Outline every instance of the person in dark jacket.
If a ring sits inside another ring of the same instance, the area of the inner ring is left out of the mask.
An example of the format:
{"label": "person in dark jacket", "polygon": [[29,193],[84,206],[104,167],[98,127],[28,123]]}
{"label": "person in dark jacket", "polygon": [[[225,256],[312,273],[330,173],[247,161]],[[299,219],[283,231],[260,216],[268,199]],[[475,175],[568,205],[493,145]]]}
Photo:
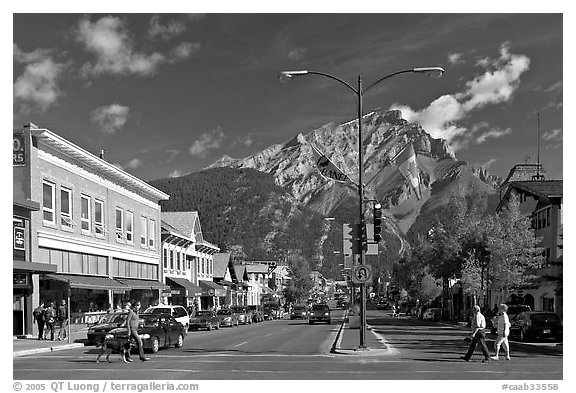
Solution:
{"label": "person in dark jacket", "polygon": [[50,340],[54,341],[54,327],[56,320],[56,311],[54,307],[54,303],[50,302],[48,306],[45,310],[44,313],[44,317],[45,327],[47,332],[50,332]]}
{"label": "person in dark jacket", "polygon": [[[140,360],[143,361],[147,361],[151,359],[144,356],[143,343],[138,333],[139,318],[138,313],[141,307],[141,303],[137,301],[129,312],[126,322],[128,331],[128,336],[136,341],[138,347]],[[133,360],[128,356],[127,361],[131,362]]]}
{"label": "person in dark jacket", "polygon": [[57,310],[57,318],[60,328],[58,334],[58,341],[66,339],[69,320],[68,315],[68,309],[65,300],[62,300],[60,305]]}
{"label": "person in dark jacket", "polygon": [[33,312],[34,321],[37,323],[38,327],[38,340],[43,340],[44,338],[44,313],[45,309],[44,306],[44,302],[41,302],[40,304]]}

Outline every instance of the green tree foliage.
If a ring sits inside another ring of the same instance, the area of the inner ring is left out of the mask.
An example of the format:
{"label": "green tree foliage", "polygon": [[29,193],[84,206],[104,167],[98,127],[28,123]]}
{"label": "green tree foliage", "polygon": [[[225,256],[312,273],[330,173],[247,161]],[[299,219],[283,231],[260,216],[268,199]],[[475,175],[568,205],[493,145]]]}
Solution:
{"label": "green tree foliage", "polygon": [[313,282],[310,275],[311,271],[308,261],[304,257],[298,250],[290,250],[286,258],[290,271],[290,282],[284,291],[284,295],[287,302],[298,303],[302,302],[307,299],[310,291],[313,287]]}

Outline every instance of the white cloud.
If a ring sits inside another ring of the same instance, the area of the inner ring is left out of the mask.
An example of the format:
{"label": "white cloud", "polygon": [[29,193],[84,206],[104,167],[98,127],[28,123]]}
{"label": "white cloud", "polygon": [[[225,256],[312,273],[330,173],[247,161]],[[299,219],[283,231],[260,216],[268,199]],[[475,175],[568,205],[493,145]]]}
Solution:
{"label": "white cloud", "polygon": [[295,48],[288,53],[288,58],[292,60],[297,61],[301,60],[305,55],[307,51],[307,49],[303,48]]}
{"label": "white cloud", "polygon": [[498,160],[493,158],[485,162],[480,164],[481,167],[486,170],[494,163],[498,161]]}
{"label": "white cloud", "polygon": [[59,80],[66,67],[63,63],[59,63],[53,60],[49,55],[50,51],[42,49],[38,49],[28,53],[22,52],[14,43],[14,60],[20,63],[26,64],[22,73],[16,80],[13,87],[14,101],[15,107],[19,106],[22,111],[27,112],[31,110],[38,109],[43,112],[56,103],[58,99],[62,94],[58,85]]}
{"label": "white cloud", "polygon": [[185,23],[179,20],[173,20],[169,21],[165,26],[160,23],[160,15],[155,15],[150,19],[150,24],[148,30],[148,34],[153,38],[159,37],[165,40],[172,38],[181,34],[185,32],[187,28]]}
{"label": "white cloud", "polygon": [[[494,105],[510,101],[519,85],[521,75],[528,70],[530,62],[529,58],[523,55],[517,55],[510,53],[508,46],[505,42],[500,49],[500,56],[495,59],[483,59],[482,64],[493,69],[487,71],[483,74],[466,83],[466,87],[464,91],[440,97],[434,101],[426,108],[420,111],[416,111],[409,107],[397,103],[392,105],[390,109],[400,109],[404,118],[409,121],[418,123],[435,138],[442,138],[449,142],[455,151],[467,147],[471,141],[468,128],[456,123],[466,118],[472,113],[488,105]],[[476,138],[476,143],[484,143],[486,139],[499,137],[511,133],[510,129],[502,130],[494,129]]]}
{"label": "white cloud", "polygon": [[126,164],[126,167],[131,169],[135,169],[141,166],[142,165],[142,161],[140,159],[136,158],[135,158],[131,160]]}
{"label": "white cloud", "polygon": [[188,58],[193,55],[199,54],[201,48],[201,44],[199,43],[184,42],[177,45],[172,51],[172,55],[171,62],[176,62],[174,61],[182,60]]}
{"label": "white cloud", "polygon": [[562,129],[555,129],[550,131],[546,131],[542,136],[543,139],[547,141],[562,141],[563,139],[562,133]]}
{"label": "white cloud", "polygon": [[463,57],[462,53],[449,53],[448,56],[448,62],[452,65],[457,65],[465,63],[464,59],[461,57]]}
{"label": "white cloud", "polygon": [[220,148],[225,137],[225,135],[221,127],[217,127],[217,128],[208,133],[202,134],[193,144],[190,148],[189,151],[191,155],[203,158],[207,157],[210,151],[216,149]]}
{"label": "white cloud", "polygon": [[181,177],[182,175],[182,171],[180,170],[175,170],[169,174],[168,177],[172,178]]}
{"label": "white cloud", "polygon": [[484,143],[487,139],[492,138],[499,138],[506,135],[510,134],[513,130],[510,128],[502,129],[494,128],[484,133],[476,138],[476,144],[480,144]]}
{"label": "white cloud", "polygon": [[114,103],[110,105],[98,107],[92,111],[90,117],[92,122],[100,127],[103,132],[109,134],[113,134],[125,125],[129,116],[129,107]]}
{"label": "white cloud", "polygon": [[[110,74],[115,75],[128,75],[151,76],[157,73],[160,66],[167,63],[173,63],[189,56],[199,49],[198,44],[185,43],[181,44],[174,49],[171,57],[159,52],[145,53],[136,50],[134,42],[123,20],[119,17],[107,16],[101,18],[94,22],[87,18],[81,19],[78,24],[77,32],[77,40],[83,44],[85,49],[96,57],[93,62],[86,62],[82,67],[83,76]],[[174,34],[179,28],[174,27],[166,27],[167,30],[155,30],[155,34]]]}
{"label": "white cloud", "polygon": [[174,158],[180,154],[180,150],[174,149],[170,149],[166,150],[166,151],[168,158],[168,160],[169,162],[173,160]]}

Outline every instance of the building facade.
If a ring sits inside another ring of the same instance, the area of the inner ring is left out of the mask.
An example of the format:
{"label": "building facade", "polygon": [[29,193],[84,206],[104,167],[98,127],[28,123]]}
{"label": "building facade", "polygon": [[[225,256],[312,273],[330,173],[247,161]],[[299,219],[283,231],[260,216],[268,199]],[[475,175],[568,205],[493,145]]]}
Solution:
{"label": "building facade", "polygon": [[25,161],[24,165],[13,167],[13,201],[26,200],[38,203],[38,210],[30,210],[29,227],[30,243],[28,257],[30,262],[54,269],[52,273],[40,272],[31,274],[32,302],[35,307],[40,301],[58,302],[63,299],[70,299],[72,321],[89,322],[92,317],[128,300],[140,300],[144,306],[159,302],[161,289],[167,287],[160,282],[160,200],[166,200],[169,196],[49,130],[31,124],[13,134],[23,141]]}

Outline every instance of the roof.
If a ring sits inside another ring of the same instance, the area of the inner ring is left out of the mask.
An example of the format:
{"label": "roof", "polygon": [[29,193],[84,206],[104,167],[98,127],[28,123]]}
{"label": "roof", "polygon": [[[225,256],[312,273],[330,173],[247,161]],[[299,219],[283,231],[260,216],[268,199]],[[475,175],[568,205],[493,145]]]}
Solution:
{"label": "roof", "polygon": [[[196,221],[198,218],[198,212],[194,211],[182,212],[166,212],[162,211],[161,216],[162,220],[173,228],[179,233],[198,241],[195,237]],[[201,229],[199,229],[199,230],[201,234]]]}
{"label": "roof", "polygon": [[59,152],[61,152],[87,166],[105,175],[121,184],[137,190],[146,195],[150,198],[158,200],[169,200],[169,195],[153,187],[144,181],[128,173],[80,147],[51,131],[47,129],[39,128],[30,122],[30,128],[32,135],[46,145]]}
{"label": "roof", "polygon": [[524,164],[518,164],[513,167],[510,171],[506,179],[502,182],[501,187],[506,185],[511,182],[522,181],[530,181],[536,176],[540,175],[542,180],[548,176],[542,164],[526,163]]}
{"label": "roof", "polygon": [[238,277],[238,281],[243,281],[246,273],[246,269],[245,265],[234,265],[234,269],[236,274],[236,277]]}
{"label": "roof", "polygon": [[515,190],[521,192],[521,193],[530,195],[545,203],[552,203],[552,199],[562,199],[563,195],[563,180],[551,180],[547,181],[518,181],[509,183],[505,193],[495,210],[500,211],[502,207],[509,198],[511,190]]}
{"label": "roof", "polygon": [[215,253],[213,259],[213,278],[225,278],[226,270],[229,264],[231,255],[230,253]]}
{"label": "roof", "polygon": [[266,274],[270,271],[268,265],[250,264],[249,265],[245,265],[246,271],[248,274],[252,274],[257,273]]}

